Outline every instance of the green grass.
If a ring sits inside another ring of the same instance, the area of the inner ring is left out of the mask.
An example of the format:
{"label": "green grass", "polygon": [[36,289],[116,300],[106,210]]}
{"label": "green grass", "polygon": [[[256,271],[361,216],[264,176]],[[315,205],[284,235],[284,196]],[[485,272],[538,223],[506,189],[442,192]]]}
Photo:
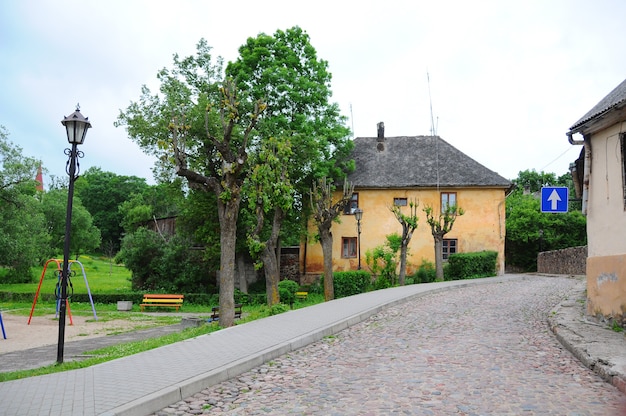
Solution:
{"label": "green grass", "polygon": [[[81,255],[77,261],[81,263],[73,263],[71,268],[75,275],[71,277],[75,293],[87,293],[87,287],[80,264],[82,265],[85,271],[85,275],[91,292],[108,293],[114,293],[117,291],[131,291],[131,272],[122,265],[114,264],[112,260],[104,257],[85,255]],[[18,293],[35,293],[40,282],[44,267],[40,267],[33,272],[36,274],[35,282],[22,284],[0,284],[0,291]],[[54,293],[55,288],[58,280],[58,275],[55,273],[58,269],[57,263],[51,260],[45,268],[45,272],[41,288],[41,293]]]}

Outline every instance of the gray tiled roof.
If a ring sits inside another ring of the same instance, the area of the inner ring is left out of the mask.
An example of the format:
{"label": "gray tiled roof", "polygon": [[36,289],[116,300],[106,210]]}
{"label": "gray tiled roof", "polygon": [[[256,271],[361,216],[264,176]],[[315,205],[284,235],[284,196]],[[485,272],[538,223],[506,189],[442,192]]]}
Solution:
{"label": "gray tiled roof", "polygon": [[511,182],[472,159],[437,136],[401,136],[397,137],[386,137],[382,143],[375,137],[359,137],[354,139],[354,148],[352,154],[357,168],[347,178],[358,188],[394,188],[417,187],[475,187],[495,187],[510,188]]}
{"label": "gray tiled roof", "polygon": [[625,102],[626,100],[626,80],[625,80],[620,84],[597,104],[572,126],[569,130],[573,130],[600,115]]}

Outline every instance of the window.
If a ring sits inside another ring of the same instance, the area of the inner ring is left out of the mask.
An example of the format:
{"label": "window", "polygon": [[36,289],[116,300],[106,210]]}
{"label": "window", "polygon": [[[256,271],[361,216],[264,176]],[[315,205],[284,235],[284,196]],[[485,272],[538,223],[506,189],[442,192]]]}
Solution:
{"label": "window", "polygon": [[443,239],[443,246],[442,250],[443,254],[443,259],[446,260],[448,259],[449,255],[454,254],[457,252],[458,239]]}
{"label": "window", "polygon": [[342,237],[342,258],[357,258],[357,237]]}
{"label": "window", "polygon": [[397,206],[407,206],[407,198],[394,198],[394,205]]}
{"label": "window", "polygon": [[353,193],[352,197],[350,201],[346,206],[344,209],[344,214],[347,215],[353,215],[355,211],[358,207],[358,193]]}
{"label": "window", "polygon": [[450,206],[455,206],[457,205],[456,198],[456,193],[454,192],[448,193],[450,192],[442,192],[441,195],[441,211],[442,213],[446,211]]}
{"label": "window", "polygon": [[623,198],[624,202],[624,208],[626,211],[626,133],[622,133],[620,136],[621,153],[622,165],[621,167],[622,171]]}

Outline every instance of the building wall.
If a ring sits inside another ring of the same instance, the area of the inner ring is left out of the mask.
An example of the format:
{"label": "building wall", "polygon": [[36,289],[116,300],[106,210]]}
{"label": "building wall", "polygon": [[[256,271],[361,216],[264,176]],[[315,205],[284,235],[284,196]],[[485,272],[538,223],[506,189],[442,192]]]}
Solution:
{"label": "building wall", "polygon": [[620,132],[626,130],[626,121],[594,134],[591,139],[591,173],[589,179],[589,196],[587,218],[588,250],[587,271],[588,313],[595,316],[599,314],[610,317],[623,319],[626,312],[626,240],[623,235],[626,228],[626,215],[624,200],[620,138]]}
{"label": "building wall", "polygon": [[[472,252],[486,250],[498,251],[498,274],[504,273],[505,205],[505,193],[504,189],[466,188],[464,189],[420,189],[383,190],[377,189],[354,189],[358,194],[359,206],[364,212],[361,224],[361,267],[367,271],[366,252],[386,242],[385,236],[395,232],[401,235],[402,227],[389,208],[393,203],[394,198],[414,199],[420,203],[418,209],[419,225],[409,245],[409,254],[407,260],[407,274],[413,273],[425,259],[434,263],[434,241],[423,208],[427,205],[433,206],[437,213],[440,209],[440,192],[457,192],[457,205],[466,212],[463,216],[458,217],[451,231],[444,238],[458,238],[458,252]],[[341,257],[342,237],[357,237],[357,222],[353,215],[339,215],[339,223],[334,223],[331,230],[333,237],[333,267],[335,271],[354,270],[358,269],[358,258],[345,259]],[[323,274],[323,260],[320,242],[309,242],[301,250],[301,264],[306,264],[306,274]],[[310,234],[314,236],[317,232],[315,224],[310,224]],[[401,208],[408,215],[409,206]]]}

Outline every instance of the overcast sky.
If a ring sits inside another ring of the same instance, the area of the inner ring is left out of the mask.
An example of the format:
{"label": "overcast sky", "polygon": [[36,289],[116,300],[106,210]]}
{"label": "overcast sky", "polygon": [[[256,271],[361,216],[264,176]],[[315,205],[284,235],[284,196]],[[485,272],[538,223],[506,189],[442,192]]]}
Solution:
{"label": "overcast sky", "polygon": [[161,1],[22,0],[0,4],[0,125],[7,127],[10,141],[22,147],[24,155],[40,159],[51,175],[64,176],[67,142],[61,120],[74,111],[76,103],[93,124],[82,147],[81,171],[94,165],[117,174],[144,177],[152,184],[152,161],[128,138],[124,129],[112,126],[120,111],[139,98],[142,84],[157,91],[156,72],[163,67],[171,67],[173,54],[192,55],[199,40],[205,38],[215,54],[231,62],[246,39],[262,32],[269,34],[298,25],[308,33],[320,59],[328,60],[332,79],[333,100],[339,104],[356,136],[376,136],[376,123],[384,121],[387,136],[428,135],[433,124],[437,135],[482,164],[510,180],[526,169],[564,174],[581,149],[569,144],[565,135],[569,127],[626,78],[626,55],[624,51],[626,4],[623,0],[415,1],[235,1],[221,2],[193,0]]}

